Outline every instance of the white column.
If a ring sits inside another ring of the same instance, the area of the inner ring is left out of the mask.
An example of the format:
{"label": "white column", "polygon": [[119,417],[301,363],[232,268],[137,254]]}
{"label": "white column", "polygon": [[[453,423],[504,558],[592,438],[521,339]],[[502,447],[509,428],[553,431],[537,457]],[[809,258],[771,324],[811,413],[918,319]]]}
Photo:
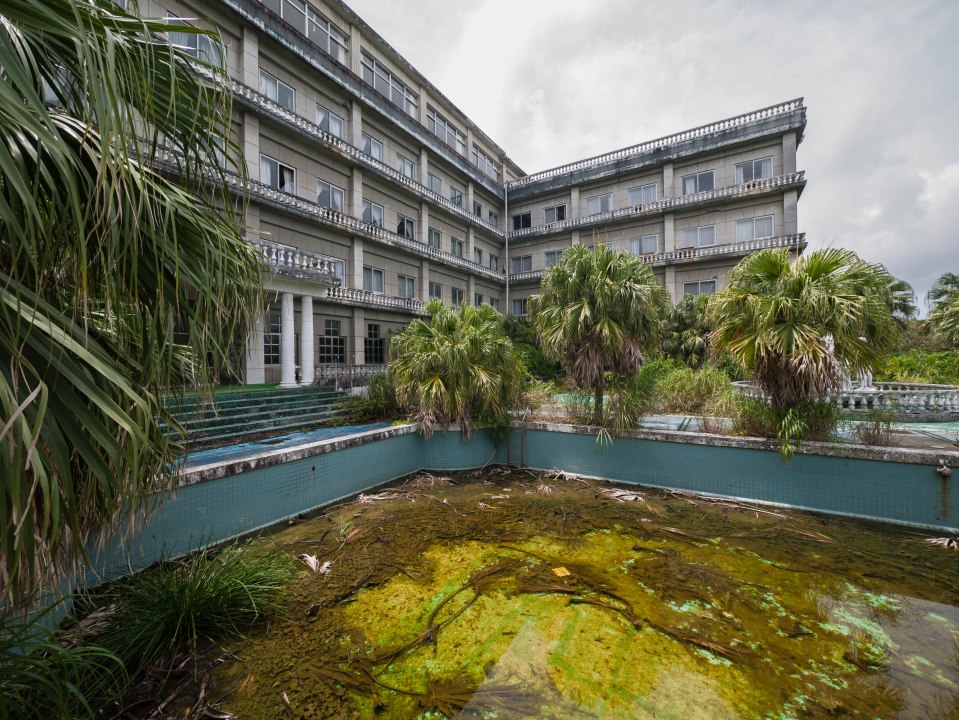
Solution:
{"label": "white column", "polygon": [[281,378],[280,387],[289,388],[297,386],[295,375],[295,336],[294,313],[294,299],[292,293],[283,293],[281,300]]}
{"label": "white column", "polygon": [[253,327],[247,336],[243,361],[243,381],[245,385],[265,383],[264,351],[264,316],[261,311],[257,316]]}
{"label": "white column", "polygon": [[315,379],[315,373],[314,350],[315,344],[312,297],[305,294],[301,299],[300,355],[301,377],[301,385],[311,385]]}

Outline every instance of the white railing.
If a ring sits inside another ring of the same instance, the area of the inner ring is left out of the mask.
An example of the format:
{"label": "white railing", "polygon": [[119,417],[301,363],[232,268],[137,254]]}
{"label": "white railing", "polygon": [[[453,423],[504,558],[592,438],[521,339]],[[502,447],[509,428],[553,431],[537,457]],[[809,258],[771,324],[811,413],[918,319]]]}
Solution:
{"label": "white railing", "polygon": [[[843,409],[854,414],[867,412],[874,409],[891,412],[898,419],[946,419],[959,418],[959,387],[955,386],[908,383],[883,383],[876,383],[874,387],[863,387],[837,391],[826,396],[838,403]],[[737,390],[742,394],[754,397],[763,397],[763,392],[749,381],[733,383]]]}
{"label": "white railing", "polygon": [[[804,233],[779,236],[704,247],[683,248],[663,253],[640,255],[639,257],[645,264],[656,265],[697,261],[721,256],[742,255],[766,249],[783,248],[804,248],[806,244]],[[510,283],[540,279],[546,271],[541,269],[510,274]]]}
{"label": "white railing", "polygon": [[367,365],[319,365],[315,367],[315,381],[323,384],[333,383],[338,387],[352,387],[366,384],[369,378],[373,375],[387,372],[387,364],[369,364]]}
{"label": "white railing", "polygon": [[655,215],[699,204],[780,190],[804,184],[804,170],[771,178],[759,179],[736,185],[653,202],[543,225],[509,232],[511,239],[606,223],[639,216]]}
{"label": "white railing", "polygon": [[682,262],[696,261],[721,256],[746,254],[766,249],[785,248],[804,248],[806,244],[805,233],[794,234],[702,247],[695,247],[683,248],[667,252],[640,256],[645,263],[653,265],[659,265]]}
{"label": "white railing", "polygon": [[365,166],[403,186],[416,195],[429,200],[470,223],[483,228],[499,239],[505,235],[503,231],[477,216],[371,156],[367,155],[343,140],[323,130],[317,125],[278,104],[245,84],[232,79],[231,88],[234,96],[284,122],[304,134],[338,152],[341,156]]}
{"label": "white railing", "polygon": [[404,298],[376,293],[370,291],[340,287],[332,287],[327,289],[327,300],[345,304],[402,311],[414,314],[423,315],[427,314],[425,308],[427,303],[415,298]]}
{"label": "white railing", "polygon": [[270,270],[281,273],[296,274],[325,275],[331,283],[339,284],[340,281],[336,274],[336,259],[317,253],[308,252],[260,239],[252,240],[247,241],[259,251],[265,264]]}
{"label": "white railing", "polygon": [[634,156],[693,139],[744,126],[781,115],[786,115],[804,109],[802,97],[789,101],[716,122],[649,141],[608,153],[529,175],[507,183],[509,189],[521,187],[532,183],[584,169],[615,162]]}

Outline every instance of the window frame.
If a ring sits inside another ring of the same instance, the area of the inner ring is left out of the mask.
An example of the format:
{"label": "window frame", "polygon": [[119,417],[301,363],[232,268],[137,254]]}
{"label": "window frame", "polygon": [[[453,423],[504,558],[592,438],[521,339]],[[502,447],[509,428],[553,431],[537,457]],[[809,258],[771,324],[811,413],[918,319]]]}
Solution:
{"label": "window frame", "polygon": [[[562,203],[544,208],[544,223],[548,225],[553,223],[564,222],[567,218],[567,203]],[[548,218],[551,210],[553,213],[553,219]],[[561,213],[563,217],[558,217]],[[563,211],[560,213],[560,209]]]}
{"label": "window frame", "polygon": [[[715,178],[716,174],[715,168],[704,171],[696,172],[682,176],[681,183],[682,196],[686,196],[716,189],[716,182]],[[706,188],[702,188],[700,178],[710,175],[710,187]],[[694,189],[692,192],[687,192],[687,180],[693,179]]]}
{"label": "window frame", "polygon": [[[419,98],[404,82],[400,80],[387,68],[374,58],[362,52],[361,63],[361,75],[362,81],[414,119],[419,119]],[[386,87],[377,84],[378,78]],[[384,92],[387,88],[389,92]]]}
{"label": "window frame", "polygon": [[[346,130],[346,120],[332,111],[320,102],[316,100],[316,124],[325,132],[343,141]],[[333,131],[333,119],[337,120],[340,128],[339,133]],[[321,111],[327,115],[324,121],[320,116]]]}
{"label": "window frame", "polygon": [[442,300],[443,285],[441,283],[437,283],[433,281],[429,281],[428,290],[430,299],[438,299]]}
{"label": "window frame", "polygon": [[451,236],[450,243],[450,251],[452,255],[461,259],[463,258],[464,248],[465,244],[463,239],[457,238]]}
{"label": "window frame", "polygon": [[454,186],[450,182],[450,202],[454,205],[461,208],[463,207],[463,202],[464,196],[462,190]]}
{"label": "window frame", "polygon": [[[427,129],[446,145],[457,152],[460,156],[465,156],[467,139],[465,135],[454,125],[433,107],[429,105],[427,107]],[[450,139],[451,135],[453,139],[451,143]]]}
{"label": "window frame", "polygon": [[433,192],[442,197],[442,180],[440,177],[428,172],[428,188]]}
{"label": "window frame", "polygon": [[[683,237],[683,243],[682,248],[696,248],[711,247],[717,244],[716,224],[708,224],[710,225],[696,226],[682,229]],[[686,244],[686,233],[693,230],[697,231],[697,242],[694,244]],[[702,231],[710,228],[712,232],[712,242],[708,243],[701,243]]]}
{"label": "window frame", "polygon": [[[650,204],[656,202],[658,196],[657,189],[657,182],[634,186],[627,189],[627,206],[636,206]],[[643,197],[650,189],[652,194],[652,200],[643,200]],[[638,202],[634,202],[634,190],[638,196]]]}
{"label": "window frame", "polygon": [[[658,233],[650,233],[639,236],[636,236],[629,239],[629,247],[631,253],[638,256],[649,255],[654,255],[658,253]],[[647,250],[647,244],[648,240],[652,242],[653,250]],[[638,248],[639,252],[636,251]]]}
{"label": "window frame", "polygon": [[[385,288],[385,273],[383,269],[372,266],[363,265],[363,291],[377,294],[384,294]],[[374,279],[378,276],[379,280],[379,289],[372,289],[375,284]]]}
{"label": "window frame", "polygon": [[[774,164],[772,155],[741,162],[735,164],[735,179],[737,185],[743,184],[756,180],[767,179],[773,177],[773,170]],[[755,163],[765,163],[767,161],[769,165],[769,174],[756,176]],[[750,177],[746,178],[745,168],[748,165],[750,169]]]}
{"label": "window frame", "polygon": [[[316,182],[317,184],[317,204],[322,206],[341,213],[345,213],[345,190],[328,182],[318,178]],[[326,186],[329,193],[331,204],[324,204],[321,199],[321,186]],[[336,195],[335,191],[339,192],[340,203],[340,207],[335,207],[333,201]]]}
{"label": "window frame", "polygon": [[440,251],[442,247],[442,230],[432,227],[428,227],[428,240],[427,245]]}
{"label": "window frame", "polygon": [[[397,171],[402,175],[412,180],[416,180],[416,163],[403,155],[398,151],[396,152],[397,162]],[[405,170],[408,164],[409,174]]]}
{"label": "window frame", "polygon": [[[296,196],[297,182],[297,168],[289,166],[265,154],[260,153],[260,182],[268,186],[277,191]],[[264,160],[276,165],[276,171],[277,183],[275,186],[270,182],[265,182],[262,177]],[[281,186],[283,175],[282,170],[285,169],[291,171],[293,193]]]}
{"label": "window frame", "polygon": [[472,147],[472,164],[475,166],[488,177],[498,182],[500,181],[502,171],[485,152],[474,143]]}
{"label": "window frame", "polygon": [[483,257],[484,253],[483,249],[478,247],[474,247],[474,253],[473,262],[478,265],[482,266],[483,262]]}
{"label": "window frame", "polygon": [[527,211],[522,213],[518,213],[511,216],[512,224],[512,231],[516,232],[520,230],[531,228],[531,211]]}
{"label": "window frame", "polygon": [[463,288],[451,287],[451,303],[454,307],[458,307],[462,304],[465,299],[465,291]]}
{"label": "window frame", "polygon": [[[708,280],[692,281],[683,283],[683,297],[713,294],[716,292],[717,280],[714,278]],[[712,290],[706,291],[702,289],[703,284],[712,284]],[[696,292],[689,292],[687,288],[693,285],[697,286]]]}
{"label": "window frame", "polygon": [[[736,221],[736,242],[748,242],[754,240],[770,238],[775,236],[775,218],[773,214],[741,219]],[[766,221],[768,220],[771,233],[762,235],[756,235],[756,221]],[[740,238],[740,229],[746,226],[748,222],[750,229],[750,237],[746,238]]]}
{"label": "window frame", "polygon": [[548,250],[544,251],[544,256],[545,268],[549,268],[556,264],[563,252],[563,250],[557,250]]}
{"label": "window frame", "polygon": [[[593,196],[586,198],[586,215],[590,216],[610,212],[612,211],[612,192],[602,194]],[[595,200],[599,207],[596,211],[590,210],[590,206]],[[606,205],[605,210],[603,207],[604,203]]]}
{"label": "window frame", "polygon": [[[260,93],[276,104],[292,113],[296,114],[296,88],[286,83],[263,68],[259,68],[259,84],[258,89]],[[291,100],[291,105],[289,107],[280,101],[280,97],[279,90],[281,85],[290,92]],[[274,94],[275,97],[271,97],[269,93],[264,91],[264,81],[265,77],[267,83],[271,82],[275,83]]]}
{"label": "window frame", "polygon": [[[377,226],[382,228],[384,221],[384,206],[363,197],[362,204],[362,220],[368,224]],[[374,217],[376,208],[379,212],[379,221]]]}
{"label": "window frame", "polygon": [[416,298],[416,281],[415,277],[406,275],[401,273],[397,273],[397,296],[401,298],[407,299]]}
{"label": "window frame", "polygon": [[324,333],[318,336],[318,344],[317,365],[343,365],[346,361],[346,338],[342,334],[342,321],[338,319],[324,319]]}
{"label": "window frame", "polygon": [[[519,299],[513,299],[511,305],[512,315],[515,317],[526,317],[528,313],[528,298],[523,298]],[[518,306],[520,311],[519,313],[515,312]],[[516,304],[519,303],[519,306]]]}
{"label": "window frame", "polygon": [[532,272],[532,255],[525,255],[523,256],[517,256],[510,258],[511,274],[518,274],[524,272]]}
{"label": "window frame", "polygon": [[[397,217],[396,234],[399,236],[409,240],[415,240],[416,235],[415,226],[415,220],[397,212]],[[403,225],[403,232],[400,232],[400,226]]]}
{"label": "window frame", "polygon": [[[368,156],[381,162],[383,162],[383,158],[384,146],[383,142],[375,138],[371,135],[365,132],[361,132],[361,137],[363,144],[361,151]],[[369,145],[369,152],[366,150]],[[378,149],[378,153],[373,151]]]}

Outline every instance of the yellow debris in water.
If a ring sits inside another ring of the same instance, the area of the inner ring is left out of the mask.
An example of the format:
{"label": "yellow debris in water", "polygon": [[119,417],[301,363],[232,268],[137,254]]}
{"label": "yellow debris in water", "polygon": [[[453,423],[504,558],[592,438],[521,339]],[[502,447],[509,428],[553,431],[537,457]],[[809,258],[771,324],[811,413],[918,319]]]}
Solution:
{"label": "yellow debris in water", "polygon": [[564,567],[557,567],[552,569],[552,571],[556,576],[561,577],[565,577],[571,574],[569,570]]}

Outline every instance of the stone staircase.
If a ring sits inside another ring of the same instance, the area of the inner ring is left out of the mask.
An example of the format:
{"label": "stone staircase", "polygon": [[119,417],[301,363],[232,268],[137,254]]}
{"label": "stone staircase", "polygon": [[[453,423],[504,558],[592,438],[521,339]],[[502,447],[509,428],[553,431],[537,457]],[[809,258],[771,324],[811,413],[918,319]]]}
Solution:
{"label": "stone staircase", "polygon": [[317,428],[328,424],[345,413],[337,407],[346,394],[329,386],[314,385],[302,388],[261,390],[248,392],[241,391],[217,394],[212,402],[202,402],[194,398],[185,398],[170,404],[170,411],[187,432],[187,448],[192,451],[237,444],[257,439]]}

